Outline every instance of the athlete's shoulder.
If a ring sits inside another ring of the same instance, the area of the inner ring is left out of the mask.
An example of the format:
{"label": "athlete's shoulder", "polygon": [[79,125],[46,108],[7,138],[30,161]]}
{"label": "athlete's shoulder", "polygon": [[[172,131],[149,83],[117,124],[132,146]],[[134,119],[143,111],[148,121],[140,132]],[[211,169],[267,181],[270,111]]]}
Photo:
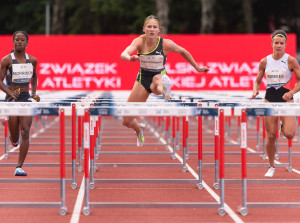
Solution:
{"label": "athlete's shoulder", "polygon": [[262,58],[260,62],[261,63],[267,63],[268,57],[270,56],[265,56],[267,57]]}
{"label": "athlete's shoulder", "polygon": [[143,34],[139,36],[134,39],[133,41],[141,41],[141,42],[145,40],[146,36],[147,35]]}
{"label": "athlete's shoulder", "polygon": [[37,62],[37,58],[33,56],[28,54],[29,59],[31,63],[36,64]]}
{"label": "athlete's shoulder", "polygon": [[1,61],[1,64],[11,64],[12,63],[12,59],[11,54],[7,54],[9,55],[4,56]]}
{"label": "athlete's shoulder", "polygon": [[265,69],[265,68],[267,64],[267,57],[263,57],[265,58],[262,58],[259,64],[259,68],[261,69]]}
{"label": "athlete's shoulder", "polygon": [[133,40],[131,44],[132,45],[136,45],[134,46],[140,47],[144,41],[145,39],[145,35],[141,35],[139,36],[134,39]]}
{"label": "athlete's shoulder", "polygon": [[299,66],[299,64],[296,58],[292,56],[288,55],[288,64],[292,64],[293,66],[296,65],[294,66]]}
{"label": "athlete's shoulder", "polygon": [[175,43],[170,39],[166,39],[164,38],[162,39],[164,47],[169,48],[171,48],[175,46]]}

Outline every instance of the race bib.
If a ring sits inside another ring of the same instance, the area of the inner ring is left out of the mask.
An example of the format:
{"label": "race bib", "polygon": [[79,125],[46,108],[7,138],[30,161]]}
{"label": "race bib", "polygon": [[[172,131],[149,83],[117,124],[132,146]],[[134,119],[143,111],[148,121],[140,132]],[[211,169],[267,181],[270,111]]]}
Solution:
{"label": "race bib", "polygon": [[269,87],[283,86],[286,85],[287,82],[286,77],[286,69],[284,68],[274,68],[270,69],[267,69],[265,73],[266,73],[267,85]]}
{"label": "race bib", "polygon": [[140,55],[139,58],[140,66],[142,69],[155,70],[160,70],[164,69],[164,57],[161,55]]}
{"label": "race bib", "polygon": [[13,70],[12,77],[12,82],[17,83],[29,83],[31,78],[33,74],[33,67],[31,63],[26,63],[28,64],[12,64],[12,72]]}

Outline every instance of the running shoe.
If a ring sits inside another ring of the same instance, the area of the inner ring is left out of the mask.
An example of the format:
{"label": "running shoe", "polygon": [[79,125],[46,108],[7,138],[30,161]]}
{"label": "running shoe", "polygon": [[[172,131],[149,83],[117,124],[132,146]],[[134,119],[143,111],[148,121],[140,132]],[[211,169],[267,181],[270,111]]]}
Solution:
{"label": "running shoe", "polygon": [[265,175],[265,177],[273,177],[273,176],[275,172],[275,167],[269,167],[269,169]]}
{"label": "running shoe", "polygon": [[139,134],[137,134],[137,147],[142,147],[145,140],[143,133],[145,126],[145,124],[141,123],[140,122],[141,130]]}
{"label": "running shoe", "polygon": [[162,93],[165,99],[165,100],[169,100],[170,99],[171,89],[172,83],[170,79],[167,75],[163,75],[162,77],[163,91]]}
{"label": "running shoe", "polygon": [[22,170],[23,169],[19,167],[17,168],[16,169],[14,175],[17,176],[27,176],[27,173]]}

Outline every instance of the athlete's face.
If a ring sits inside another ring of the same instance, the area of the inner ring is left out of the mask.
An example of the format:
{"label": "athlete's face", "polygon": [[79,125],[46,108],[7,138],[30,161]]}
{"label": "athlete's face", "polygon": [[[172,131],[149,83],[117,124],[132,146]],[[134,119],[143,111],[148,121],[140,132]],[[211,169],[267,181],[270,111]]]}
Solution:
{"label": "athlete's face", "polygon": [[273,49],[273,52],[277,54],[280,54],[285,52],[286,45],[286,41],[284,37],[276,36],[273,39],[272,45]]}
{"label": "athlete's face", "polygon": [[13,41],[14,46],[16,51],[21,51],[25,50],[25,49],[27,45],[27,41],[26,36],[22,33],[17,33],[15,36],[14,40]]}
{"label": "athlete's face", "polygon": [[157,21],[153,19],[149,19],[146,23],[143,28],[143,30],[147,37],[148,37],[152,38],[157,36],[160,30],[159,24],[158,21]]}

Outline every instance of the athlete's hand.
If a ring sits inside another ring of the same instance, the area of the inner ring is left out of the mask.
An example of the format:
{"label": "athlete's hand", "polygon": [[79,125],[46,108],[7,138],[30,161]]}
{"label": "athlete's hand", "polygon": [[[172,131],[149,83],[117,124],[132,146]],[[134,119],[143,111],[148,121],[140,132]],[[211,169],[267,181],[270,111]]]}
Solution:
{"label": "athlete's hand", "polygon": [[286,93],[281,97],[286,101],[290,101],[292,99],[293,95],[294,94],[290,91]]}
{"label": "athlete's hand", "polygon": [[210,69],[205,66],[202,67],[200,67],[196,70],[199,72],[208,72],[209,70]]}
{"label": "athlete's hand", "polygon": [[37,102],[41,101],[40,100],[40,97],[37,95],[31,95],[31,99],[32,98]]}
{"label": "athlete's hand", "polygon": [[259,93],[260,92],[257,91],[253,92],[253,94],[250,99],[251,100],[255,98]]}
{"label": "athlete's hand", "polygon": [[17,99],[20,93],[20,88],[17,89],[13,91],[11,96],[13,99]]}
{"label": "athlete's hand", "polygon": [[140,60],[138,59],[140,58],[136,55],[132,55],[134,56],[130,56],[130,60],[128,61],[133,62]]}

